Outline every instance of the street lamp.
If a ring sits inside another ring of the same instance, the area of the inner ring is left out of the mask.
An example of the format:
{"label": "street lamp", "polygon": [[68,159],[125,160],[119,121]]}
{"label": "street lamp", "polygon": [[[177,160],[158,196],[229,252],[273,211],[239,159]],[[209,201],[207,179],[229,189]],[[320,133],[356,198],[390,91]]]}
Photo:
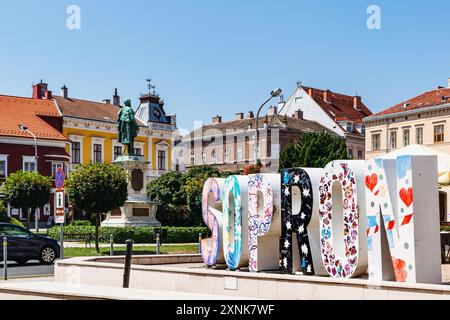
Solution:
{"label": "street lamp", "polygon": [[262,109],[272,98],[280,96],[282,92],[282,88],[276,88],[271,92],[271,96],[259,107],[256,118],[256,135],[255,140],[256,138],[255,147],[255,163],[256,165],[259,159],[259,151],[258,153],[259,147],[259,116]]}
{"label": "street lamp", "polygon": [[[35,164],[34,170],[37,174],[38,170],[38,154],[37,143],[37,139],[35,134],[29,130],[27,126],[22,124],[19,124],[18,126],[21,132],[26,132],[32,136],[34,140],[34,144],[35,154],[34,156]],[[40,214],[38,215],[35,214],[35,226],[36,232],[39,232],[38,221]],[[39,209],[38,209],[39,211],[41,210]]]}

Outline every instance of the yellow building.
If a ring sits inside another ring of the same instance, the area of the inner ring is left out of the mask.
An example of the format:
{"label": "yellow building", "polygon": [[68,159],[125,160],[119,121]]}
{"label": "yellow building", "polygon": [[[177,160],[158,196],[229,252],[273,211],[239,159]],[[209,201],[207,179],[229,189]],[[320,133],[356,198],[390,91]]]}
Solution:
{"label": "yellow building", "polygon": [[[116,121],[120,106],[120,98],[116,90],[112,100],[106,99],[102,102],[96,102],[72,98],[68,94],[68,89],[65,85],[61,90],[61,96],[53,97],[63,116],[63,134],[71,140],[66,150],[71,157],[71,163],[70,170],[73,170],[76,165],[81,164],[104,162],[109,163],[113,161],[124,152],[124,146],[118,142],[118,135]],[[162,101],[158,108],[152,106],[155,117],[141,119],[136,117],[137,122],[140,128],[139,133],[135,140],[135,152],[149,162],[147,174],[148,178],[156,178],[165,172],[173,170],[171,163],[171,153],[173,146],[173,133],[177,127],[170,116],[165,116]],[[140,116],[144,115],[142,110],[147,108],[147,99],[141,97],[141,104],[138,109]],[[161,115],[158,122],[157,114]]]}

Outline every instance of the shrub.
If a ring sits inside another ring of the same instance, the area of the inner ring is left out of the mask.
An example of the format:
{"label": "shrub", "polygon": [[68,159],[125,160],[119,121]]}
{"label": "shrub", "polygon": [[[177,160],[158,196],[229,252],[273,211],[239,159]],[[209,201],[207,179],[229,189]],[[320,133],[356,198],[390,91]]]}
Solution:
{"label": "shrub", "polygon": [[9,217],[6,215],[0,215],[0,222],[13,224],[21,227],[25,228],[24,224],[15,218],[13,217]]}
{"label": "shrub", "polygon": [[[132,239],[136,243],[155,243],[155,236],[160,228],[152,227],[127,227],[123,228],[113,227],[99,227],[99,240],[102,242],[109,242],[110,236],[112,234],[114,243],[124,243],[128,239]],[[198,236],[200,232],[204,235],[208,235],[207,228],[201,227],[161,227],[161,241],[165,243],[193,243],[198,242]],[[89,239],[93,239],[95,232],[95,226],[74,226],[70,225],[64,227],[65,241],[84,241],[87,234]],[[49,236],[54,239],[59,239],[60,227],[54,227],[49,230]]]}
{"label": "shrub", "polygon": [[92,226],[92,225],[91,221],[87,220],[75,220],[69,224],[72,226]]}

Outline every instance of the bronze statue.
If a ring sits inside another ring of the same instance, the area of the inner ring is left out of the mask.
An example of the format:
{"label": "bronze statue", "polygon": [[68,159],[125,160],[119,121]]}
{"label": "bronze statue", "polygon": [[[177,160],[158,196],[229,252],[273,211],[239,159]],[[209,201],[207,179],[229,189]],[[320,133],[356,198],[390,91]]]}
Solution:
{"label": "bronze statue", "polygon": [[119,142],[123,144],[127,147],[129,157],[130,156],[135,156],[134,144],[134,140],[137,135],[139,131],[139,127],[135,119],[135,115],[134,111],[131,106],[131,101],[127,99],[124,103],[125,106],[121,108],[119,112],[117,121],[119,134]]}

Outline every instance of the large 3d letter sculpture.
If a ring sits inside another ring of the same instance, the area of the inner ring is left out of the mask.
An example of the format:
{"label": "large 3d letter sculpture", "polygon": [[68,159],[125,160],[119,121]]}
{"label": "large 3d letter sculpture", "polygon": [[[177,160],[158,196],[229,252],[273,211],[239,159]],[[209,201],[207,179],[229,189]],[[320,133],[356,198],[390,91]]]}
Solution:
{"label": "large 3d letter sculpture", "polygon": [[211,238],[203,239],[201,241],[201,252],[204,263],[208,266],[213,266],[219,263],[223,263],[224,261],[222,243],[222,234],[221,236],[222,225],[221,190],[223,186],[224,179],[214,178],[209,178],[204,185],[202,195],[202,213],[203,219],[206,225],[212,233]]}
{"label": "large 3d letter sculpture", "polygon": [[[357,276],[364,272],[367,266],[366,264],[367,256],[364,249],[365,245],[365,241],[360,241],[360,231],[365,230],[365,219],[359,219],[359,214],[363,215],[365,210],[358,210],[358,197],[363,196],[365,192],[360,192],[360,196],[358,195],[356,174],[363,175],[364,161],[334,161],[325,166],[325,175],[321,178],[319,192],[320,190],[320,222],[322,259],[325,267],[330,276],[338,278],[348,278]],[[342,202],[333,207],[333,197],[337,202],[342,199]],[[337,217],[342,209],[343,222]],[[341,239],[341,229],[341,225],[343,228],[343,239]]]}
{"label": "large 3d letter sculpture", "polygon": [[[223,211],[223,242],[225,261],[230,270],[235,270],[239,268],[247,266],[248,262],[248,208],[247,203],[248,195],[247,191],[248,187],[248,176],[230,176],[225,181],[222,195]],[[230,225],[230,220],[233,221],[233,226]]]}
{"label": "large 3d letter sculpture", "polygon": [[280,179],[278,174],[258,174],[249,176],[248,189],[249,223],[248,229],[249,253],[249,271],[255,271],[275,270],[279,269],[279,240],[281,224],[280,215]]}
{"label": "large 3d letter sculpture", "polygon": [[[365,182],[366,190],[367,234],[369,261],[369,279],[373,281],[392,280],[399,282],[408,282],[441,283],[441,272],[439,250],[434,249],[439,247],[439,223],[436,157],[424,156],[402,156],[394,160],[375,159],[367,161]],[[382,247],[386,247],[386,243],[382,243],[381,232],[385,229],[389,251],[383,252]],[[383,220],[379,219],[382,214]]]}
{"label": "large 3d letter sculpture", "polygon": [[[308,174],[304,169],[286,169],[281,172],[282,185],[281,190],[281,220],[280,267],[282,273],[293,273],[293,250],[294,244],[293,239],[293,233],[297,233],[297,238],[299,253],[301,269],[305,275],[314,275],[314,265],[312,256],[312,252],[308,236],[308,231],[307,227],[311,220],[313,212],[313,192],[312,183]],[[300,194],[294,194],[295,189]]]}

